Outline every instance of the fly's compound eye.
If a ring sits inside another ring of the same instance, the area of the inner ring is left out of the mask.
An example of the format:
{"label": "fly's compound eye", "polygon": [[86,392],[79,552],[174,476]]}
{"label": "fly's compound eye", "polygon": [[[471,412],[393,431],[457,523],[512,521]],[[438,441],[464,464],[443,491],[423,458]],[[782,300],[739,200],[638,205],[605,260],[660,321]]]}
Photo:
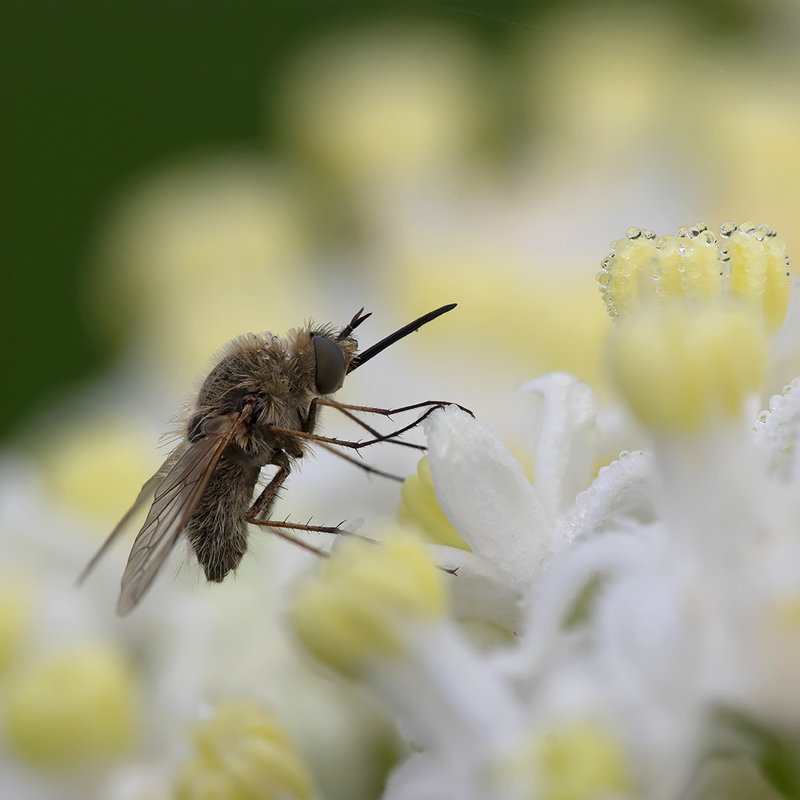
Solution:
{"label": "fly's compound eye", "polygon": [[341,348],[325,336],[315,336],[313,340],[316,362],[316,387],[318,392],[323,395],[330,394],[339,389],[343,383],[345,375],[345,357]]}

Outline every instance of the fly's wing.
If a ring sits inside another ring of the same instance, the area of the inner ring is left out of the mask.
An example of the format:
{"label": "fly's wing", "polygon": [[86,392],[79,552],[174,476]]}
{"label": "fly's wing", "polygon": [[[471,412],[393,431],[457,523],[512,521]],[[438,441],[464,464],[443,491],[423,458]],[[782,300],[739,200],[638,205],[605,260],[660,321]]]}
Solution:
{"label": "fly's wing", "polygon": [[76,582],[79,586],[88,576],[92,570],[118,537],[133,516],[147,502],[151,500],[160,482],[180,455],[181,447],[179,446],[170,455],[151,478],[143,485],[132,506],[121,519],[95,554],[84,568],[78,577]]}
{"label": "fly's wing", "polygon": [[231,414],[223,417],[210,418],[204,425],[205,436],[194,442],[184,442],[177,450],[177,457],[156,487],[152,505],[145,521],[134,542],[121,582],[121,589],[117,605],[117,613],[123,616],[133,609],[147,590],[190,519],[204,491],[222,453],[230,442],[242,418],[242,414]]}

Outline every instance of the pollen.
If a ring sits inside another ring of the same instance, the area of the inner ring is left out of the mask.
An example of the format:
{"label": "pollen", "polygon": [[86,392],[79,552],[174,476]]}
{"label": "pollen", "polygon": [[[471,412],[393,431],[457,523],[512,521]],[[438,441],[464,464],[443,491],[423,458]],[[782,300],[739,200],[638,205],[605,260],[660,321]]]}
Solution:
{"label": "pollen", "polygon": [[610,253],[603,261],[597,279],[606,309],[612,317],[620,317],[646,302],[669,303],[677,301],[712,302],[727,297],[744,305],[762,321],[766,333],[771,336],[782,326],[788,308],[790,285],[785,245],[768,225],[755,226],[747,221],[739,225],[729,222],[721,226],[718,239],[702,223],[679,229],[677,235],[656,236],[653,232],[631,227],[624,237],[612,243]]}
{"label": "pollen", "polygon": [[318,659],[344,674],[357,676],[371,660],[399,658],[405,650],[408,636],[415,624],[425,624],[445,614],[446,594],[442,577],[421,544],[408,537],[400,536],[380,545],[362,541],[347,541],[329,560],[322,564],[318,576],[299,588],[291,612],[291,618],[295,631],[306,648]]}
{"label": "pollen", "polygon": [[789,282],[788,261],[785,245],[776,235],[775,231],[768,226],[755,226],[751,223],[744,223],[738,227],[729,223],[725,229],[727,244],[723,252],[728,265],[728,281],[731,293],[758,312],[763,318],[765,330],[771,336],[782,326],[788,308],[790,286]]}

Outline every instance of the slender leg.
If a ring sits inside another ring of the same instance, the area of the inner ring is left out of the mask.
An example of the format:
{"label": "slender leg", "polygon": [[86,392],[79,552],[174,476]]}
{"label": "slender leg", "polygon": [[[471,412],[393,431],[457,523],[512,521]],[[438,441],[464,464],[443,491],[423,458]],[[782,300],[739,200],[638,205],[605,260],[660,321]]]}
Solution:
{"label": "slender leg", "polygon": [[327,552],[289,534],[284,529],[331,533],[340,533],[341,531],[335,527],[311,526],[297,523],[281,522],[272,520],[256,519],[249,519],[248,522],[260,526],[267,527],[276,535],[316,555],[323,557],[330,556]]}
{"label": "slender leg", "polygon": [[281,435],[287,435],[349,448],[357,451],[365,447],[381,442],[387,442],[418,425],[435,410],[441,406],[432,406],[419,417],[411,423],[384,436],[379,436],[373,439],[356,442],[333,438],[273,425],[268,426],[268,431]]}
{"label": "slender leg", "polygon": [[382,408],[341,403],[330,398],[319,397],[314,400],[315,404],[328,406],[336,408],[344,413],[345,409],[352,411],[358,411],[366,413],[373,413],[387,416],[429,406],[442,407],[449,405],[454,405],[464,411],[474,416],[470,410],[458,404],[447,401],[436,401],[438,400],[425,401],[401,407],[389,409]]}
{"label": "slender leg", "polygon": [[[425,446],[397,439],[382,439],[379,431],[368,424],[349,411],[346,407],[340,404],[320,398],[315,398],[312,402],[309,417],[311,417],[311,408],[315,418],[317,405],[325,405],[335,409],[370,433],[374,437],[381,438],[381,441],[386,441],[413,449],[425,450]],[[311,433],[312,427],[305,426],[303,429]]]}
{"label": "slender leg", "polygon": [[402,483],[405,479],[401,476],[386,472],[366,464],[346,454],[339,451],[332,446],[322,442],[318,442],[320,447],[330,452],[370,474],[378,475]]}
{"label": "slender leg", "polygon": [[310,531],[328,533],[340,533],[339,527],[322,526],[314,526],[295,523],[274,521],[262,518],[268,515],[282,485],[288,477],[291,471],[290,463],[287,455],[281,452],[277,454],[272,463],[278,466],[278,470],[247,512],[246,517],[247,522],[254,525],[268,527],[277,535],[317,555],[327,557],[326,552],[290,535],[285,529]]}
{"label": "slender leg", "polygon": [[260,514],[269,512],[280,488],[288,477],[291,471],[289,459],[283,452],[277,454],[272,463],[278,466],[278,470],[265,488],[254,502],[246,514],[246,518],[248,522],[253,523]]}

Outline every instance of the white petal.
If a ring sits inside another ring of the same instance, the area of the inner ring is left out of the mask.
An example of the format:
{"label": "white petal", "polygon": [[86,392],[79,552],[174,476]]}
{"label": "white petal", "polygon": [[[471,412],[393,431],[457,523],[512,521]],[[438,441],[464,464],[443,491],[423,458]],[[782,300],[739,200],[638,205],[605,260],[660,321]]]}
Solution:
{"label": "white petal", "polygon": [[488,428],[454,405],[432,413],[424,425],[428,441],[430,466],[437,498],[447,518],[474,552],[494,563],[513,587],[522,587],[530,583],[542,560],[547,555],[552,534],[552,522],[545,513],[536,491],[525,477],[521,465]]}
{"label": "white petal", "polygon": [[[414,753],[404,762],[393,769],[388,778],[382,800],[441,800],[443,787],[447,785],[449,791],[454,790],[449,781],[454,777],[446,773],[440,758],[436,758],[432,755],[427,753]],[[454,776],[459,780],[457,771]]]}
{"label": "white petal", "polygon": [[577,494],[589,485],[595,468],[598,433],[596,424],[597,412],[594,395],[590,387],[568,373],[550,373],[519,386],[516,391],[532,395],[537,404],[534,428],[535,432],[534,482],[543,504],[552,518],[565,512],[572,504]]}
{"label": "white petal", "polygon": [[521,593],[510,586],[498,568],[485,558],[462,549],[434,545],[430,547],[434,559],[441,568],[455,572],[448,581],[453,616],[458,619],[479,619],[494,623],[509,631],[518,631],[521,621]]}
{"label": "white petal", "polygon": [[800,470],[800,432],[800,381],[795,379],[783,394],[772,397],[769,402],[769,409],[764,411],[759,415],[755,428],[755,440],[766,456],[768,473],[784,482],[791,482],[796,479]]}
{"label": "white petal", "polygon": [[572,509],[566,517],[562,528],[565,545],[578,537],[612,531],[629,530],[631,526],[645,525],[655,520],[657,513],[654,497],[653,459],[649,453],[638,451],[626,455],[602,468],[590,487],[579,494]]}

